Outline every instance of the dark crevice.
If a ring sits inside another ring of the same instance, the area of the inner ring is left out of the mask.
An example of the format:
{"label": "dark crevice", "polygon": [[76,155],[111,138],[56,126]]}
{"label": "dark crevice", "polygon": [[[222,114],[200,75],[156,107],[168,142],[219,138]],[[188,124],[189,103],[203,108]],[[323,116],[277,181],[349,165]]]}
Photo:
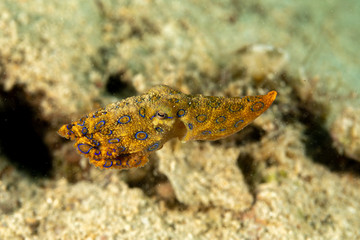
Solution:
{"label": "dark crevice", "polygon": [[333,144],[333,140],[328,129],[325,128],[325,121],[328,111],[327,106],[323,106],[319,103],[314,103],[315,108],[313,108],[317,110],[312,110],[307,107],[303,107],[302,105],[298,107],[299,113],[298,120],[306,126],[306,130],[304,132],[305,138],[304,142],[306,155],[310,157],[315,162],[319,163],[328,167],[331,171],[338,172],[351,172],[357,175],[360,175],[360,163],[341,154],[338,151]]}
{"label": "dark crevice", "polygon": [[22,87],[18,86],[7,92],[6,93],[0,85],[0,95],[1,99],[0,104],[0,148],[2,152],[9,160],[13,165],[33,176],[41,177],[48,176],[52,167],[52,159],[48,148],[43,141],[45,132],[48,126],[46,122],[40,119],[33,106],[29,103],[28,98]]}
{"label": "dark crevice", "polygon": [[133,170],[136,171],[144,171],[141,173],[136,173],[134,172],[129,174],[126,182],[130,188],[138,188],[142,190],[147,196],[152,197],[165,201],[166,205],[169,209],[186,210],[187,206],[177,200],[175,194],[171,197],[163,198],[158,192],[156,187],[161,184],[169,186],[168,190],[172,192],[173,190],[171,184],[166,175],[165,175],[158,170],[158,161],[155,159],[151,159],[156,157],[150,156],[150,162],[143,168]]}
{"label": "dark crevice", "polygon": [[[139,188],[148,196],[154,196],[156,193],[155,186],[160,183],[168,181],[167,177],[164,175],[158,172],[156,168],[153,166],[148,166],[151,168],[147,169],[136,169],[136,171],[146,171],[144,176],[140,178],[135,178],[132,176],[126,180],[130,188]],[[138,174],[136,175],[140,175],[142,174]]]}
{"label": "dark crevice", "polygon": [[[256,125],[246,126],[243,130],[241,130],[240,136],[241,136],[240,138],[236,138],[236,144],[239,145],[243,145],[252,143],[257,142],[259,142],[266,133],[263,129],[255,126]],[[237,136],[239,136],[238,134]]]}
{"label": "dark crevice", "polygon": [[307,128],[304,132],[305,137],[304,142],[306,155],[314,161],[328,167],[331,171],[338,172],[351,172],[357,175],[360,175],[360,163],[341,154],[333,145],[333,140],[328,129],[326,129],[326,120],[329,116],[330,108],[327,102],[316,101],[315,98],[311,93],[310,97],[304,100],[300,97],[300,93],[297,92],[298,86],[294,85],[298,82],[284,73],[280,77],[286,84],[293,87],[294,91],[291,95],[293,96],[293,106],[279,106],[280,109],[283,108],[282,115],[283,116],[282,121],[287,124],[291,124],[300,122]]}
{"label": "dark crevice", "polygon": [[306,140],[305,139],[306,154],[314,160],[314,161],[327,166],[331,170],[335,172],[351,172],[357,175],[360,175],[360,163],[341,154],[337,150],[333,145],[333,141],[328,130],[324,128],[323,124],[313,122],[308,124],[308,126],[305,132]]}
{"label": "dark crevice", "polygon": [[108,93],[110,94],[121,98],[125,98],[130,97],[136,95],[137,92],[133,86],[129,84],[124,80],[125,74],[125,72],[121,71],[116,73],[109,76],[107,80],[105,88]]}
{"label": "dark crevice", "polygon": [[256,179],[258,179],[257,174],[256,166],[255,165],[254,160],[250,154],[246,153],[240,153],[240,154],[237,160],[237,164],[244,177],[244,179],[249,189],[250,195],[251,193],[254,199],[256,198],[256,189],[257,183]]}

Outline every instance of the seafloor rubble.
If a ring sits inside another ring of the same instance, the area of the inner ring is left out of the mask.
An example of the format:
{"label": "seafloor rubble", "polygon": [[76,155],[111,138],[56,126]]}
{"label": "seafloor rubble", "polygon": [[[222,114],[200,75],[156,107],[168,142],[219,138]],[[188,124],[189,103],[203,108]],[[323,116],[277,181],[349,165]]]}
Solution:
{"label": "seafloor rubble", "polygon": [[[0,147],[0,239],[272,239],[355,239],[360,237],[360,176],[358,131],[359,126],[357,94],[345,85],[353,83],[358,70],[354,51],[349,51],[353,39],[359,39],[359,29],[353,24],[355,15],[348,11],[346,4],[333,0],[326,4],[310,1],[293,4],[283,1],[252,2],[224,1],[209,6],[208,1],[114,1],[110,0],[46,2],[14,1],[0,1]],[[89,166],[88,161],[77,154],[70,143],[60,138],[55,131],[63,124],[75,119],[89,111],[119,99],[140,93],[156,84],[167,84],[184,92],[211,95],[234,96],[262,94],[275,88],[279,93],[276,101],[267,112],[239,133],[222,140],[211,142],[190,142],[183,144],[176,140],[170,142],[152,156],[150,163],[143,168],[126,171],[103,171]]]}

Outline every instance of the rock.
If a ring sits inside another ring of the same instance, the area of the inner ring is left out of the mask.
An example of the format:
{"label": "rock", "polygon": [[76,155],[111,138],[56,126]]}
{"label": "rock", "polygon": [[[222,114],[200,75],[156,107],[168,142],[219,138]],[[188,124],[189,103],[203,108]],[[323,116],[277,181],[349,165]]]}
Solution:
{"label": "rock", "polygon": [[167,176],[174,189],[177,199],[184,204],[193,206],[210,205],[227,209],[242,210],[249,208],[253,200],[244,181],[243,176],[236,163],[239,154],[239,150],[235,148],[229,148],[227,149],[223,146],[214,146],[207,142],[191,142],[179,145],[178,141],[176,145],[166,144],[162,150],[158,151],[159,161],[159,170]]}

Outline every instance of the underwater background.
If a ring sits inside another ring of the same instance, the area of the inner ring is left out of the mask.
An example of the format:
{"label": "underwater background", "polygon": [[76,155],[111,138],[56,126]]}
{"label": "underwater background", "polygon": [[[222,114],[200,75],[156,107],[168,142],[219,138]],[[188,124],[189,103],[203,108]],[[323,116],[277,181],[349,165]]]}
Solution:
{"label": "underwater background", "polygon": [[[214,1],[196,0],[171,1],[163,0],[103,0],[47,1],[1,0],[0,5],[0,239],[360,239],[360,80],[360,1],[329,0],[325,1],[233,0]],[[275,89],[278,93],[276,100],[268,110],[242,131],[223,140],[182,142],[173,139],[152,155],[148,164],[141,168],[126,170],[102,170],[90,165],[88,159],[78,154],[70,141],[61,138],[56,132],[62,125],[74,121],[94,110],[125,98],[140,94],[158,84],[165,84],[185,93],[227,97],[261,95]]]}

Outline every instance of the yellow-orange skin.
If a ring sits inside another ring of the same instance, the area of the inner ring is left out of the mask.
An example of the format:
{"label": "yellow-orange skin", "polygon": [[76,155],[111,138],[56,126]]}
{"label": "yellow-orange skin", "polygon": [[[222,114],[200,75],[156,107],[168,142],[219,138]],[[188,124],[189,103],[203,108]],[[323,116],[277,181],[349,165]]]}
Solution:
{"label": "yellow-orange skin", "polygon": [[239,131],[268,109],[275,99],[278,92],[272,91],[265,95],[240,97],[220,97],[197,95],[188,95],[164,85],[160,85],[152,88],[142,95],[127,98],[123,100],[109,105],[99,110],[89,114],[79,120],[61,127],[58,132],[63,137],[76,141],[74,145],[78,152],[88,158],[92,164],[99,168],[114,169],[126,169],[144,166],[148,161],[148,156],[154,151],[159,149],[170,139],[176,137],[183,141],[198,140],[215,140],[227,137]]}

